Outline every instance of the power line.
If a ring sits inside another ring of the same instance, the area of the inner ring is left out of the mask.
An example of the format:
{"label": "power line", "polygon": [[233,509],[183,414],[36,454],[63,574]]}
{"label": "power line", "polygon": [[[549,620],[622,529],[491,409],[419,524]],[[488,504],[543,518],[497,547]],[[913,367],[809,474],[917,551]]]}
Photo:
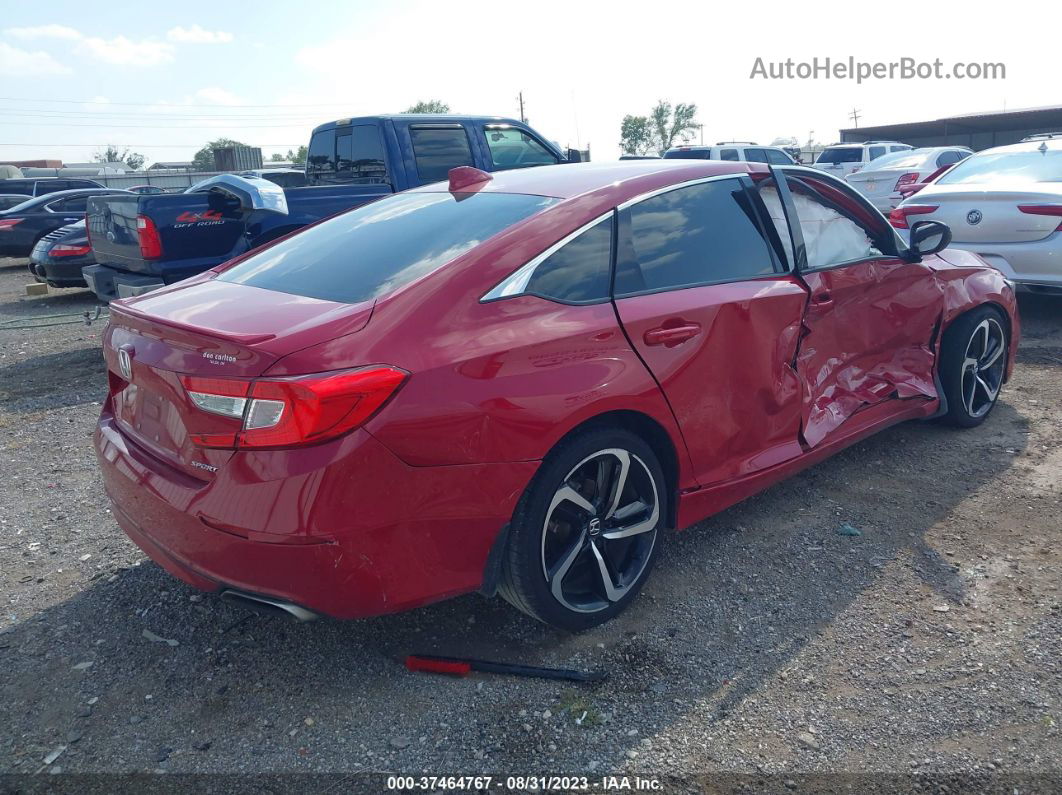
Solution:
{"label": "power line", "polygon": [[[100,105],[144,106],[157,107],[159,103],[131,102],[96,102],[92,100],[50,99],[5,97],[0,97],[0,101],[13,101],[24,102]],[[338,106],[349,106],[350,102],[322,102],[320,103],[290,104],[279,104],[275,103],[263,104],[225,104],[197,103],[188,107],[252,108],[315,107]]]}

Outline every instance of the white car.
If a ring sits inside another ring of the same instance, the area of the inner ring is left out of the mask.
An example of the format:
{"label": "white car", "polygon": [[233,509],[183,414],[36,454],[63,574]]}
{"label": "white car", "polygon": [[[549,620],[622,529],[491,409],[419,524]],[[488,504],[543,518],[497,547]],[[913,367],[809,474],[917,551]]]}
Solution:
{"label": "white car", "polygon": [[944,167],[955,164],[973,154],[972,150],[965,147],[946,146],[919,148],[887,154],[872,161],[859,171],[846,175],[845,180],[866,197],[878,209],[887,214],[904,199],[899,191],[902,186],[922,182]]}
{"label": "white car", "polygon": [[761,146],[752,142],[720,142],[714,146],[700,145],[681,145],[667,150],[663,155],[663,159],[703,159],[768,163],[774,165],[794,165],[795,161],[783,148],[775,146]]}
{"label": "white car", "polygon": [[902,231],[921,219],[942,221],[950,227],[953,237],[950,247],[970,251],[979,255],[1024,289],[1062,293],[1062,134],[982,151],[959,163],[893,210],[889,217],[893,225]]}
{"label": "white car", "polygon": [[842,177],[860,170],[873,160],[890,153],[911,150],[913,146],[893,141],[869,141],[858,143],[841,143],[826,147],[819,155],[812,167],[826,172],[838,177]]}

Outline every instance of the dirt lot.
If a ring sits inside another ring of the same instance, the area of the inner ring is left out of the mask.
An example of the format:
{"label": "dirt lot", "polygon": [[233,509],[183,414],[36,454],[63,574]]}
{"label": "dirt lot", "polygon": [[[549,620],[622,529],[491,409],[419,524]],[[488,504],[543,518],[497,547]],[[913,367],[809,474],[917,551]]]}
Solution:
{"label": "dirt lot", "polygon": [[[1062,748],[1062,568],[1062,299],[1022,301],[1025,331],[1016,374],[987,424],[969,432],[920,423],[898,427],[671,539],[646,590],[628,614],[598,630],[574,637],[547,629],[498,601],[474,595],[402,615],[357,622],[296,624],[253,614],[193,591],[147,560],[112,522],[97,475],[90,437],[105,388],[99,324],[0,332],[0,447],[3,469],[0,521],[0,680],[0,773],[153,771],[213,773],[399,771],[418,774],[644,772],[662,777],[670,790],[712,789],[723,772],[743,772],[783,787],[804,789],[808,773],[955,774],[953,791],[970,791],[1031,773],[1059,777]],[[405,672],[399,660],[412,651],[462,654],[551,665],[608,669],[609,680],[594,687],[483,676],[457,680]],[[23,265],[0,260],[0,319],[92,309],[92,294],[74,289],[27,299]],[[837,533],[843,522],[861,530],[858,536]]]}

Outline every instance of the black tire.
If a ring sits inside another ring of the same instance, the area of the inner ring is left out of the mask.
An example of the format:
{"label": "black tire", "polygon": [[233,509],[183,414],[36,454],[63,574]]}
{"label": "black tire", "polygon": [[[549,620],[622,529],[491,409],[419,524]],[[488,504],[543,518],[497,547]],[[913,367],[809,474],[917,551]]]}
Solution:
{"label": "black tire", "polygon": [[[626,608],[641,589],[655,561],[667,515],[668,487],[661,465],[650,447],[638,436],[621,428],[591,428],[566,440],[551,452],[520,500],[512,520],[507,548],[503,557],[499,593],[516,608],[545,623],[570,631],[581,631],[606,622]],[[615,494],[617,481],[623,481],[622,494]],[[551,582],[548,571],[559,573]]]}
{"label": "black tire", "polygon": [[[987,418],[998,399],[1007,365],[1009,345],[1009,323],[1002,311],[990,306],[982,306],[968,312],[956,319],[946,330],[942,341],[939,373],[948,409],[940,419],[947,424],[968,428],[980,425]],[[982,337],[987,342],[987,351],[981,341]]]}

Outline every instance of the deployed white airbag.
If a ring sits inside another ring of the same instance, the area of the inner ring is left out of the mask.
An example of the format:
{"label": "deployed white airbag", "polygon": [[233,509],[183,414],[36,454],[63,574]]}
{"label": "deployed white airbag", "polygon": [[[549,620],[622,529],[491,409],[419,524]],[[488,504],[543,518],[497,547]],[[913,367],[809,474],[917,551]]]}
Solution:
{"label": "deployed white airbag", "polygon": [[[803,235],[809,269],[882,255],[859,225],[832,208],[822,204],[811,197],[792,191],[792,195]],[[760,190],[760,194],[773,221],[789,261],[793,262],[792,245],[778,193],[776,187],[765,187]]]}

